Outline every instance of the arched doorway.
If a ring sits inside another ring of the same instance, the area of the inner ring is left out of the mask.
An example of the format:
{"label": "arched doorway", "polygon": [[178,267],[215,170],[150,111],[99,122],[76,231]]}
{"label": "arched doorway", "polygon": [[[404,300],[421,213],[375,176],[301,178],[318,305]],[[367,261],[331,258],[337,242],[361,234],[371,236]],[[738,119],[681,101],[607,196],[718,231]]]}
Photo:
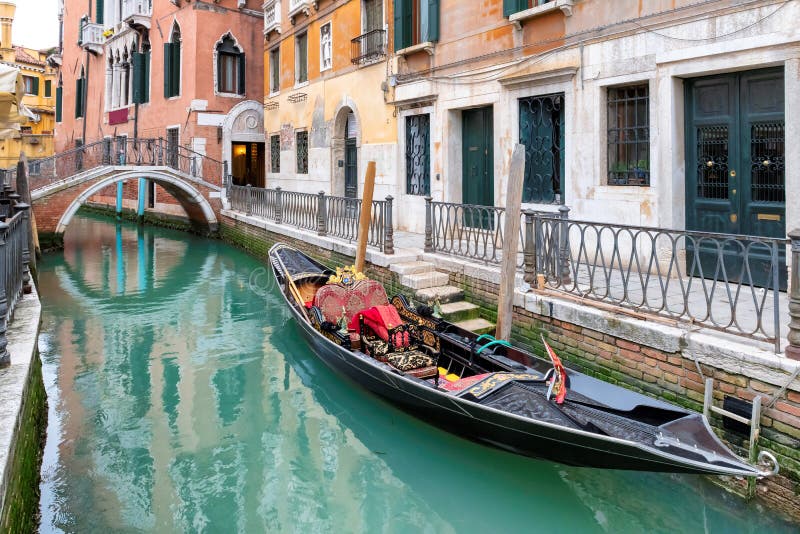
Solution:
{"label": "arched doorway", "polygon": [[233,107],[224,120],[222,128],[223,160],[228,162],[228,170],[235,185],[251,185],[257,187],[265,187],[265,144],[263,118],[263,105],[255,101],[244,101]]}
{"label": "arched doorway", "polygon": [[333,167],[332,180],[332,194],[351,198],[358,198],[358,185],[361,138],[360,131],[360,121],[354,107],[349,102],[341,105],[337,111],[334,121],[332,144]]}

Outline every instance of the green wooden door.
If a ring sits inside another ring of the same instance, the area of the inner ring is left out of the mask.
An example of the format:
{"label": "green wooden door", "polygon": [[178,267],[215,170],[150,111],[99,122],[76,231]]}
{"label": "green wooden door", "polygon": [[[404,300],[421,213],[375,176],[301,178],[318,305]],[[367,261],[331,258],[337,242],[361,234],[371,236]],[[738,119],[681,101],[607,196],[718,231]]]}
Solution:
{"label": "green wooden door", "polygon": [[[462,111],[462,203],[467,204],[489,206],[494,206],[493,147],[493,111],[492,106]],[[468,226],[478,226],[484,228],[491,228],[494,220],[489,220],[488,212],[483,212],[485,216],[478,217],[471,213],[465,213],[464,224]]]}
{"label": "green wooden door", "polygon": [[[783,70],[769,69],[690,80],[686,85],[686,221],[688,230],[770,237],[785,237],[784,92]],[[722,278],[722,266],[728,279],[768,287],[772,274],[771,249],[755,243],[746,244],[746,249],[731,244],[722,251],[722,262],[717,247],[720,240],[687,243],[687,271],[696,276]],[[784,247],[780,247],[779,257],[782,289],[786,287]],[[696,262],[694,253],[695,246],[699,249]]]}
{"label": "green wooden door", "polygon": [[357,160],[357,147],[355,138],[347,138],[345,144],[345,197],[352,198],[357,198],[358,194],[358,187],[357,183],[358,179]]}

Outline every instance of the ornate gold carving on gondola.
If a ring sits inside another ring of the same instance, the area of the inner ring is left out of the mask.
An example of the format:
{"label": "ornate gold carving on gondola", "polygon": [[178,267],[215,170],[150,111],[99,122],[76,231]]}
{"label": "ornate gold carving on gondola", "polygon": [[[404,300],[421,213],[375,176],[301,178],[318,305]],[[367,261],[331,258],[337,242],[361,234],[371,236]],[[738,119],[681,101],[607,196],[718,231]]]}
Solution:
{"label": "ornate gold carving on gondola", "polygon": [[355,265],[351,266],[347,266],[343,268],[339,267],[336,268],[336,274],[331,275],[328,281],[329,284],[337,284],[346,287],[351,287],[360,281],[367,279],[367,276],[362,273],[355,270]]}

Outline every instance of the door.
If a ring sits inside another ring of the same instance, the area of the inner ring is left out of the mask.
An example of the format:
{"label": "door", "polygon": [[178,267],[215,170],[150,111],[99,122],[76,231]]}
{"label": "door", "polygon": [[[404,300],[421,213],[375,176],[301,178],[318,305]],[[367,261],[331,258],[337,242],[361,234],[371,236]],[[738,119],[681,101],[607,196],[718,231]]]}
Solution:
{"label": "door", "polygon": [[346,138],[345,143],[345,197],[350,198],[357,198],[358,192],[357,179],[358,175],[357,162],[357,153],[356,138]]}
{"label": "door", "polygon": [[250,185],[254,187],[264,187],[264,183],[265,147],[264,143],[252,143],[234,142],[232,145],[232,176],[234,185]]}
{"label": "door", "polygon": [[167,165],[175,169],[178,169],[179,159],[179,128],[168,128],[166,131],[166,143],[167,141],[166,152],[167,157],[166,160]]}
{"label": "door", "polygon": [[[686,86],[686,167],[687,229],[717,233],[740,234],[767,237],[785,237],[784,84],[783,70],[768,69],[690,80]],[[751,244],[748,249],[749,262],[744,262],[741,248],[730,246],[723,250],[723,263],[729,279],[761,286],[769,286],[772,274],[771,252],[766,246]],[[704,277],[713,277],[718,269],[718,253],[711,242],[699,244],[699,266],[693,264],[693,248],[687,244],[687,270],[694,269],[693,274],[698,277],[700,266]],[[779,247],[780,288],[785,289],[787,285],[784,247]]]}
{"label": "door", "polygon": [[[493,147],[493,110],[490,106],[476,109],[463,110],[462,115],[462,201],[465,204],[488,206],[494,206]],[[481,217],[475,213],[467,211],[464,217],[464,225],[488,229],[493,228],[493,219],[489,217],[488,211],[483,211]]]}

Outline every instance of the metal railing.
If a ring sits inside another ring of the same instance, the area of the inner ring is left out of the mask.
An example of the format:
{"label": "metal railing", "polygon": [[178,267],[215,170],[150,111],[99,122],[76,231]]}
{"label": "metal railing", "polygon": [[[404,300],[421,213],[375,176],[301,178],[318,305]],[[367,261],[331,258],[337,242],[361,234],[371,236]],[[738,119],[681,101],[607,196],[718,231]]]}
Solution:
{"label": "metal railing", "polygon": [[562,217],[527,211],[525,215],[525,232],[524,266],[525,280],[533,286],[543,287],[641,312],[663,316],[714,329],[774,343],[776,353],[780,351],[781,326],[780,293],[786,286],[786,267],[785,252],[788,241],[783,239],[630,226],[572,220]]}
{"label": "metal railing", "polygon": [[[234,210],[261,217],[282,224],[316,232],[319,236],[328,236],[353,241],[357,239],[362,200],[328,195],[321,191],[317,194],[286,191],[279,187],[272,189],[230,185],[230,176],[227,181],[228,198]],[[394,254],[392,215],[393,199],[390,195],[384,200],[373,200],[368,237],[368,245],[378,248],[386,254]]]}
{"label": "metal railing", "polygon": [[30,226],[29,219],[30,205],[19,202],[19,196],[11,191],[10,187],[4,187],[0,194],[0,254],[0,367],[10,364],[10,355],[7,349],[8,342],[6,335],[8,325],[12,318],[16,307],[19,300],[25,292],[30,292],[30,281],[29,264],[30,260],[29,239]]}
{"label": "metal railing", "polygon": [[351,62],[354,64],[366,64],[380,59],[386,56],[387,52],[386,45],[386,31],[382,29],[376,29],[361,35],[351,40]]}
{"label": "metal railing", "polygon": [[[36,164],[29,167],[29,179],[31,191],[55,184],[77,174],[105,166],[167,166],[186,175],[218,184],[222,183],[225,171],[224,163],[179,145],[172,144],[162,138],[108,138],[62,152],[50,157],[36,160]],[[5,183],[12,183],[17,169],[0,170]]]}

